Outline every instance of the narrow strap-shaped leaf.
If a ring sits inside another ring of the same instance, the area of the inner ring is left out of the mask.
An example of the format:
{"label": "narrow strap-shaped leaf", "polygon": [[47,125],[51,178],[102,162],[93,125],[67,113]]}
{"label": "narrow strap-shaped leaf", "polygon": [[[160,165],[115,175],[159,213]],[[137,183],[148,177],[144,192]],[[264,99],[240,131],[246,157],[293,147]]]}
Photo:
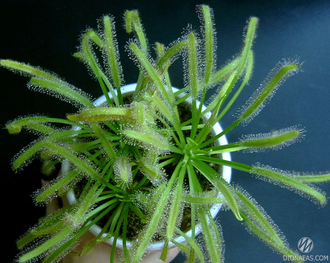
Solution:
{"label": "narrow strap-shaped leaf", "polygon": [[1,65],[10,69],[15,70],[33,77],[30,81],[31,85],[43,88],[49,91],[65,101],[71,102],[80,106],[90,107],[94,107],[92,103],[88,97],[84,93],[78,89],[60,79],[56,76],[52,74],[38,68],[23,63],[10,60],[0,60]]}
{"label": "narrow strap-shaped leaf", "polygon": [[330,181],[330,173],[323,173],[325,174],[315,175],[306,175],[296,176],[295,178],[300,181],[308,183],[322,183]]}
{"label": "narrow strap-shaped leaf", "polygon": [[[30,117],[25,117],[9,122],[11,123],[6,124],[6,127],[9,133],[12,134],[21,132],[22,127],[27,126],[27,128],[31,127],[35,127],[30,125],[36,124],[45,123],[57,123],[64,124],[72,126],[77,126],[82,128],[86,128],[86,126],[82,124],[69,121],[65,119],[47,117],[43,116],[32,116],[34,117],[28,116]],[[51,130],[55,131],[54,129]]]}
{"label": "narrow strap-shaped leaf", "polygon": [[99,48],[102,48],[104,46],[104,42],[101,38],[94,30],[91,29],[87,31],[86,34]]}
{"label": "narrow strap-shaped leaf", "polygon": [[210,155],[215,154],[220,154],[226,152],[230,152],[242,150],[246,150],[250,152],[254,152],[259,150],[268,149],[277,149],[284,146],[287,146],[299,140],[303,135],[304,131],[300,129],[297,129],[295,127],[289,128],[274,131],[269,133],[253,135],[248,135],[243,137],[240,142],[233,143],[225,145],[211,147],[202,149]]}
{"label": "narrow strap-shaped leaf", "polygon": [[55,193],[55,192],[64,187],[74,180],[79,176],[79,172],[78,174],[77,171],[72,170],[74,171],[72,171],[63,177],[59,178],[58,180],[49,187],[42,192],[36,197],[36,201],[39,202],[41,202],[48,198]]}
{"label": "narrow strap-shaped leaf", "polygon": [[[271,181],[282,186],[295,190],[299,193],[303,193],[313,198],[319,202],[323,205],[325,204],[327,200],[323,193],[316,189],[298,180],[297,176],[293,176],[283,171],[266,166],[262,167],[263,166],[252,166],[236,162],[210,157],[203,156],[199,156],[199,159],[203,161],[214,163],[231,167],[235,169],[247,172],[258,176],[258,178],[267,178],[267,181]],[[328,175],[325,175],[324,179],[328,179]]]}
{"label": "narrow strap-shaped leaf", "polygon": [[283,174],[278,170],[270,168],[271,167],[257,167],[257,166],[252,168],[250,172],[259,176],[265,177],[271,180],[271,181],[278,182],[282,184],[290,189],[294,188],[295,191],[295,188],[298,192],[306,194],[322,204],[324,206],[327,201],[327,199],[324,194],[317,190],[317,189],[307,185],[298,180],[295,179],[295,177],[285,175],[285,173]]}
{"label": "narrow strap-shaped leaf", "polygon": [[159,149],[162,151],[167,151],[170,149],[170,145],[168,141],[160,135],[153,131],[149,131],[143,132],[132,130],[127,129],[123,131],[123,134],[129,138],[130,139],[139,141],[148,146],[154,148]]}
{"label": "narrow strap-shaped leaf", "polygon": [[146,70],[148,74],[164,97],[166,101],[170,103],[174,103],[174,98],[169,97],[169,92],[168,94],[167,89],[165,86],[161,77],[158,73],[158,72],[155,68],[150,62],[145,55],[139,48],[135,43],[130,43],[129,46],[132,51],[139,61],[142,67]]}
{"label": "narrow strap-shaped leaf", "polygon": [[104,46],[107,56],[107,60],[111,75],[112,80],[117,90],[117,95],[121,95],[120,89],[122,82],[122,69],[119,62],[119,54],[118,45],[115,36],[116,35],[114,23],[113,18],[112,18],[108,16],[104,16],[103,18],[104,28],[105,48]]}
{"label": "narrow strap-shaped leaf", "polygon": [[[265,214],[265,211],[261,211],[254,202],[256,201],[249,195],[247,193],[243,194],[241,191],[237,190],[236,192],[239,197],[243,205],[241,214],[244,220],[247,225],[251,230],[253,232],[262,240],[268,245],[275,250],[289,257],[297,257],[297,255],[287,247],[283,240],[284,240],[283,234],[277,232],[279,231],[274,228],[274,224],[267,214]],[[253,218],[253,220],[250,219]]]}
{"label": "narrow strap-shaped leaf", "polygon": [[253,136],[247,136],[245,140],[244,137],[240,143],[241,146],[245,148],[268,148],[280,145],[286,144],[290,144],[290,142],[295,141],[300,137],[302,136],[303,132],[303,130],[295,129],[287,128],[289,129],[284,129],[264,134]]}
{"label": "narrow strap-shaped leaf", "polygon": [[197,99],[199,87],[198,82],[198,66],[197,53],[197,49],[196,45],[197,45],[196,37],[194,33],[190,33],[188,36],[188,73],[189,79],[190,93],[194,101]]}
{"label": "narrow strap-shaped leaf", "polygon": [[230,186],[224,179],[220,177],[218,173],[215,171],[208,165],[202,161],[198,158],[193,158],[191,161],[192,165],[198,170],[216,187],[224,196],[227,201],[228,204],[235,216],[239,221],[243,220],[241,216],[240,215],[238,206]]}
{"label": "narrow strap-shaped leaf", "polygon": [[166,231],[168,231],[167,232],[166,236],[168,240],[172,240],[174,232],[180,210],[182,206],[181,202],[181,198],[182,194],[184,177],[186,173],[187,167],[187,162],[183,160],[182,164],[183,163],[180,170],[178,181],[176,187],[174,191],[173,199],[171,203],[171,207]]}
{"label": "narrow strap-shaped leaf", "polygon": [[215,33],[213,17],[212,10],[209,6],[205,5],[201,5],[200,7],[203,21],[202,20],[204,35],[204,42],[205,48],[204,53],[205,59],[204,57],[205,64],[204,75],[204,79],[205,83],[209,83],[211,77],[212,72],[213,74],[214,60],[216,60],[215,45],[215,41],[214,37]]}
{"label": "narrow strap-shaped leaf", "polygon": [[188,40],[183,40],[174,44],[165,51],[162,55],[157,62],[157,66],[160,68],[163,68],[165,64],[169,62],[172,63],[173,61],[180,52],[187,47],[188,43]]}
{"label": "narrow strap-shaped leaf", "polygon": [[225,203],[226,201],[226,199],[222,198],[210,197],[198,196],[184,195],[182,198],[183,201],[189,203],[199,204],[204,205],[211,205],[219,203]]}
{"label": "narrow strap-shaped leaf", "polygon": [[31,251],[25,254],[19,258],[19,262],[26,262],[34,258],[35,258],[44,253],[48,250],[55,244],[59,243],[60,242],[69,236],[74,230],[70,227],[67,227],[52,237],[48,240],[43,243],[39,246]]}
{"label": "narrow strap-shaped leaf", "polygon": [[253,42],[256,36],[256,30],[258,22],[258,18],[252,16],[248,22],[247,31],[244,40],[244,47],[242,53],[240,57],[240,60],[237,71],[238,75],[239,76],[240,76],[246,66],[246,62],[248,59],[249,53],[252,47]]}
{"label": "narrow strap-shaped leaf", "polygon": [[254,220],[255,220],[255,225],[258,226],[272,239],[276,246],[280,247],[284,247],[282,240],[279,236],[275,229],[274,230],[273,224],[263,210],[263,212],[262,213],[256,204],[256,202],[249,194],[245,193],[239,189],[237,189],[236,192],[240,199],[240,201],[243,205],[242,210],[244,214],[245,214]]}
{"label": "narrow strap-shaped leaf", "polygon": [[29,76],[33,76],[46,79],[55,79],[56,77],[50,73],[47,72],[43,70],[38,67],[34,67],[30,65],[24,63],[11,60],[2,59],[1,61],[0,59],[0,65],[4,67],[8,68],[12,70],[20,72]]}
{"label": "narrow strap-shaped leaf", "polygon": [[74,245],[81,236],[86,233],[89,229],[94,223],[95,222],[92,222],[75,233],[75,235],[64,243],[62,244],[54,250],[52,250],[50,254],[49,254],[44,258],[43,259],[43,263],[51,263],[55,262],[69,251],[71,251],[74,246]]}
{"label": "narrow strap-shaped leaf", "polygon": [[258,89],[255,93],[246,103],[246,104],[240,112],[238,119],[234,121],[231,125],[224,129],[224,131],[218,134],[208,141],[203,143],[201,147],[203,147],[211,143],[226,134],[233,129],[243,122],[246,126],[260,111],[263,107],[266,101],[270,99],[280,84],[282,84],[286,78],[292,75],[298,71],[300,64],[296,63],[281,65],[284,63],[280,63],[275,69],[280,66],[280,68],[274,76],[267,84],[264,84],[262,88]]}
{"label": "narrow strap-shaped leaf", "polygon": [[22,249],[25,246],[29,244],[34,241],[34,240],[38,238],[38,236],[33,234],[30,231],[29,233],[20,238],[16,243],[18,249]]}
{"label": "narrow strap-shaped leaf", "polygon": [[233,72],[224,85],[219,93],[216,97],[207,108],[206,111],[213,111],[210,118],[207,120],[206,124],[198,134],[196,138],[197,145],[201,145],[204,140],[210,132],[212,128],[215,124],[217,121],[217,116],[220,109],[224,102],[227,98],[232,89],[236,82],[237,81],[236,72]]}
{"label": "narrow strap-shaped leaf", "polygon": [[57,132],[52,134],[47,137],[40,140],[36,140],[31,146],[25,149],[19,153],[13,163],[13,167],[14,169],[18,169],[19,168],[25,164],[38,152],[44,148],[47,143],[65,139],[70,136],[74,136],[78,134],[89,133],[89,131],[83,130],[73,131],[75,130],[71,130],[67,131],[63,131]]}
{"label": "narrow strap-shaped leaf", "polygon": [[257,90],[256,94],[255,94],[249,99],[244,111],[242,113],[238,118],[239,122],[243,121],[248,122],[251,118],[248,117],[255,116],[260,110],[264,105],[265,101],[271,97],[277,88],[287,77],[291,75],[298,70],[299,64],[293,63],[294,64],[285,65],[279,69],[277,73],[273,77],[262,89]]}
{"label": "narrow strap-shaped leaf", "polygon": [[173,125],[175,125],[175,120],[173,117],[173,110],[168,107],[170,105],[166,105],[166,103],[158,96],[156,92],[152,95],[146,94],[145,97],[147,100],[151,100],[153,101],[155,105],[164,117]]}
{"label": "narrow strap-shaped leaf", "polygon": [[[126,262],[131,262],[131,257],[129,251],[127,247],[126,236],[127,233],[128,217],[125,216],[123,219],[123,228],[122,232],[123,248],[123,252],[124,258]],[[129,208],[134,207],[131,203],[127,203],[129,204],[124,207],[124,214],[128,214],[129,210]]]}
{"label": "narrow strap-shaped leaf", "polygon": [[166,260],[169,248],[169,241],[167,239],[164,241],[164,245],[160,256],[160,261],[161,259],[164,263]]}
{"label": "narrow strap-shaped leaf", "polygon": [[101,144],[107,155],[110,159],[111,162],[114,162],[116,159],[116,155],[115,150],[112,144],[108,139],[106,135],[106,132],[97,124],[94,123],[90,125],[92,127],[94,131],[96,136],[100,139]]}
{"label": "narrow strap-shaped leaf", "polygon": [[197,212],[202,228],[205,242],[210,259],[212,263],[219,263],[223,261],[221,253],[222,249],[222,248],[218,246],[221,245],[221,241],[217,238],[216,232],[218,232],[218,229],[214,229],[215,224],[212,223],[213,219],[202,207],[197,207]]}
{"label": "narrow strap-shaped leaf", "polygon": [[86,174],[90,176],[94,179],[101,182],[107,186],[112,190],[113,186],[104,180],[99,174],[99,173],[92,168],[90,163],[86,160],[84,160],[78,157],[73,153],[69,150],[65,148],[52,143],[46,143],[45,145],[48,149],[70,161],[72,163],[84,174]]}
{"label": "narrow strap-shaped leaf", "polygon": [[230,62],[226,65],[221,68],[211,75],[211,79],[209,84],[207,85],[213,87],[214,86],[222,81],[224,81],[228,76],[230,74],[235,70],[236,70],[239,63],[239,57]]}
{"label": "narrow strap-shaped leaf", "polygon": [[81,121],[90,123],[97,122],[118,121],[131,121],[133,120],[132,109],[128,108],[106,107],[108,108],[96,108],[83,110],[80,114],[68,114],[67,117],[69,120],[77,122]]}
{"label": "narrow strap-shaped leaf", "polygon": [[212,111],[216,108],[218,108],[223,104],[225,100],[228,96],[237,80],[237,73],[235,70],[228,78],[224,85],[223,86],[220,91],[208,106],[203,112],[204,113],[211,111]]}
{"label": "narrow strap-shaped leaf", "polygon": [[254,63],[254,57],[253,52],[254,51],[250,50],[248,56],[245,72],[245,74],[242,82],[239,88],[232,97],[226,106],[221,112],[217,118],[217,122],[219,122],[221,119],[228,111],[234,103],[241,93],[242,91],[249,81],[252,75]]}
{"label": "narrow strap-shaped leaf", "polygon": [[160,198],[152,216],[149,221],[143,236],[139,241],[138,246],[134,254],[134,256],[132,260],[132,263],[138,263],[142,257],[149,243],[152,238],[160,220],[163,213],[164,208],[168,200],[170,194],[171,186],[167,186],[165,190]]}
{"label": "narrow strap-shaped leaf", "polygon": [[[190,91],[189,94],[191,95],[192,99],[192,118],[195,119],[199,119],[199,118],[197,114],[197,99],[199,92],[199,76],[197,46],[197,42],[195,34],[191,32],[188,36],[188,78]],[[197,131],[197,128],[198,122],[192,122],[192,126],[190,138],[194,138],[195,135]]]}
{"label": "narrow strap-shaped leaf", "polygon": [[52,94],[59,95],[59,98],[65,101],[68,101],[73,103],[76,104],[91,108],[94,108],[94,106],[90,99],[83,95],[83,93],[79,90],[68,84],[63,81],[55,81],[48,79],[32,78],[29,83],[34,86],[39,87],[48,91]]}
{"label": "narrow strap-shaped leaf", "polygon": [[[110,83],[99,64],[97,59],[94,53],[93,53],[90,41],[90,38],[87,31],[87,33],[82,37],[81,44],[81,51],[83,55],[78,58],[82,59],[94,75],[98,81],[103,93],[106,98],[108,104],[111,105],[113,104],[112,101],[109,96],[108,91],[109,90],[112,94],[114,100],[117,105],[119,104],[117,98],[117,97]],[[106,89],[105,83],[106,84],[108,84]]]}
{"label": "narrow strap-shaped leaf", "polygon": [[[179,174],[180,167],[178,166],[177,166],[172,175],[169,181],[165,187],[166,187],[161,193],[161,194],[157,200],[157,204],[151,217],[147,225],[143,234],[139,240],[138,246],[134,252],[134,256],[132,260],[132,263],[136,263],[140,262],[140,260],[145,252],[147,247],[155,232],[158,226],[160,220],[164,212],[165,205],[167,204],[173,185],[175,182]],[[161,184],[158,188],[159,189],[163,189],[165,184]]]}
{"label": "narrow strap-shaped leaf", "polygon": [[[176,230],[180,235],[184,237],[187,242],[190,246],[195,252],[201,262],[202,263],[204,262],[204,257],[203,253],[197,243],[195,237],[192,238],[188,236],[178,228],[176,228]],[[184,251],[186,251],[185,250],[184,246],[186,245],[180,244],[183,246],[181,247],[175,240],[171,241],[175,244]]]}
{"label": "narrow strap-shaped leaf", "polygon": [[65,207],[41,219],[40,220],[39,224],[31,229],[27,234],[20,238],[17,242],[17,247],[20,249],[29,244],[34,240],[39,237],[50,233],[54,233],[54,231],[58,231],[67,225],[65,221],[61,221],[68,213],[73,208],[71,207]]}
{"label": "narrow strap-shaped leaf", "polygon": [[139,16],[138,11],[134,10],[130,11],[126,11],[125,16],[125,24],[126,32],[129,33],[133,32],[133,30],[134,30],[137,36],[141,46],[143,52],[146,54],[148,50],[148,46],[147,39],[145,36],[144,32]]}

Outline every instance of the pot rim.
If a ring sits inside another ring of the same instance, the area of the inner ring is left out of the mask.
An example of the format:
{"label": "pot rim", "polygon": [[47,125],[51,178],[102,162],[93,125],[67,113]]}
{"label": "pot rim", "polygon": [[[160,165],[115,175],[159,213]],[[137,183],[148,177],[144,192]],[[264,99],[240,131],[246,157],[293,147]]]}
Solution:
{"label": "pot rim", "polygon": [[[227,166],[222,166],[222,177],[230,184],[232,168]],[[128,94],[133,93],[136,87],[137,83],[131,83],[133,84],[128,84],[121,87],[122,94]],[[147,250],[161,250],[164,245],[164,241],[157,241],[149,244]],[[210,212],[213,218],[215,218],[221,208],[223,204],[219,203],[214,205],[210,208]],[[69,203],[72,204],[76,202],[74,191],[71,189],[66,195]],[[93,225],[89,230],[95,237],[101,232],[101,228],[97,225]],[[103,94],[92,103],[96,106],[99,106],[107,101]],[[215,134],[220,134],[223,130],[219,123],[217,123],[213,126],[212,131]],[[225,135],[217,140],[218,145],[224,145],[229,144]],[[201,224],[197,224],[195,228],[195,234],[196,236],[202,232]],[[229,152],[221,154],[224,160],[231,161],[231,156]],[[67,160],[62,162],[62,170],[66,170],[69,169],[69,164]],[[117,248],[123,249],[123,244],[122,239],[118,238],[116,244]],[[173,240],[177,241],[175,242],[181,243],[185,242],[184,236],[179,236]],[[133,246],[134,241],[126,241],[126,246],[129,248]],[[113,243],[113,238],[102,241],[110,245]],[[192,237],[192,229],[186,232],[187,236]],[[211,113],[209,112],[204,115],[207,119],[211,117]],[[169,247],[175,247],[174,243],[169,242]],[[190,103],[193,101],[189,97],[186,101]],[[173,91],[178,91],[178,88],[172,87]],[[106,234],[102,234],[102,238],[106,238]],[[183,97],[185,95],[180,93],[179,97]],[[197,101],[197,106],[199,106],[201,102]],[[207,108],[203,105],[203,111]],[[219,198],[223,197],[220,193]],[[109,93],[110,98],[113,96]],[[76,129],[80,129],[77,126]]]}

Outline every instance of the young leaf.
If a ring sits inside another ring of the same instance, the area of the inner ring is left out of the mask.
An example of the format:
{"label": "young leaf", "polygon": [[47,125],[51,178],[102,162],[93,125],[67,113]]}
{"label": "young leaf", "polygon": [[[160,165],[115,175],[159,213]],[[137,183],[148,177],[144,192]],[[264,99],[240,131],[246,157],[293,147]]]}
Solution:
{"label": "young leaf", "polygon": [[147,40],[145,36],[144,32],[139,16],[138,11],[134,10],[130,11],[126,11],[125,16],[125,20],[126,32],[129,33],[133,32],[133,30],[134,30],[139,40],[142,51],[142,52],[146,54],[148,50],[148,45]]}

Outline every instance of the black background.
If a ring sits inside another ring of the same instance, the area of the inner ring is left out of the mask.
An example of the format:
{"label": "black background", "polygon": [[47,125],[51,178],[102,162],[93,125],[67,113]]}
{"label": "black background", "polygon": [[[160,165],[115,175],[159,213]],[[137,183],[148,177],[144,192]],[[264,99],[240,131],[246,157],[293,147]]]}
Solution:
{"label": "black background", "polygon": [[[330,121],[330,69],[329,65],[330,57],[329,45],[330,41],[330,2],[326,0],[297,1],[299,0],[257,1],[231,0],[219,1],[203,1],[214,9],[218,41],[218,65],[222,65],[240,51],[242,44],[242,30],[250,16],[256,16],[260,18],[257,37],[254,48],[255,54],[255,65],[253,78],[237,104],[223,121],[224,126],[230,124],[236,109],[245,102],[279,60],[299,56],[301,61],[305,61],[303,68],[304,72],[290,78],[280,88],[270,103],[247,127],[239,127],[228,135],[229,141],[234,142],[243,134],[262,133],[298,124],[307,130],[306,137],[302,142],[281,150],[250,154],[236,153],[232,155],[233,160],[251,164],[258,162],[289,171],[305,171],[314,172],[330,170],[330,139],[329,135]],[[178,38],[188,23],[198,30],[199,24],[195,6],[202,2],[190,1],[154,1],[148,0],[126,1],[122,0],[94,1],[64,1],[0,0],[0,58],[9,58],[39,66],[57,73],[71,83],[96,97],[101,95],[96,82],[89,77],[83,65],[71,56],[76,50],[77,40],[82,31],[89,27],[97,28],[96,20],[104,14],[113,14],[117,20],[117,31],[120,45],[126,83],[136,82],[137,70],[134,65],[127,57],[123,47],[128,38],[122,27],[122,14],[127,9],[139,9],[150,44],[156,41],[167,44]],[[15,173],[10,166],[11,158],[34,138],[31,134],[8,135],[4,127],[6,122],[22,115],[40,113],[55,117],[64,117],[65,113],[75,111],[72,106],[48,96],[31,91],[26,88],[27,79],[14,74],[4,69],[0,69],[1,107],[0,121],[1,143],[1,186],[2,214],[1,262],[12,262],[16,255],[15,240],[22,234],[44,214],[44,207],[35,207],[31,195],[40,185],[39,163],[37,159],[21,173]],[[233,171],[233,181],[244,188],[261,204],[283,232],[292,248],[296,249],[298,240],[303,237],[310,237],[314,242],[314,249],[309,255],[327,255],[330,259],[330,226],[329,222],[330,206],[320,207],[291,191],[254,179],[249,174]],[[253,236],[246,232],[243,225],[237,222],[230,211],[220,213],[218,220],[222,227],[226,245],[225,258],[226,262],[283,262],[282,256],[275,253]],[[179,87],[183,85],[178,63],[174,65],[179,70],[173,70],[173,85]],[[321,184],[319,187],[330,194],[330,184]],[[174,262],[184,262],[181,257]]]}

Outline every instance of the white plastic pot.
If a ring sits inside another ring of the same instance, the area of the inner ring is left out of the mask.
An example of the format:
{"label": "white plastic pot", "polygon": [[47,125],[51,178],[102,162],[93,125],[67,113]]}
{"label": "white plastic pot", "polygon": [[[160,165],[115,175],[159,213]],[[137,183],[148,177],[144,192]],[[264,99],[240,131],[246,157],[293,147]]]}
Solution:
{"label": "white plastic pot", "polygon": [[[136,83],[123,86],[121,89],[123,97],[127,97],[131,96],[134,92],[136,87]],[[222,177],[229,183],[231,180],[231,168],[227,166],[222,166]],[[159,241],[152,243],[148,246],[148,250],[162,250],[164,245],[164,241]],[[222,204],[216,204],[211,207],[210,211],[213,218],[215,218],[222,206]],[[67,198],[70,204],[72,204],[76,202],[75,194],[74,194],[73,190],[70,190],[67,195]],[[94,101],[95,107],[100,106],[106,102],[106,99],[104,95],[103,95]],[[98,225],[93,225],[89,230],[92,234],[96,236],[100,233],[101,229]],[[211,132],[215,135],[221,133],[223,130],[218,122],[213,128]],[[229,144],[225,136],[221,136],[215,143],[217,145],[224,145]],[[69,169],[69,163],[65,160],[62,164],[62,170],[64,171]],[[230,161],[231,159],[230,153],[225,153],[221,155],[223,159]],[[117,239],[116,246],[121,249],[123,248],[123,243],[121,239]],[[201,225],[197,225],[195,231],[196,237],[202,230]],[[185,241],[184,237],[180,236],[175,239],[175,241],[180,243],[184,243]],[[112,246],[113,238],[104,241]],[[126,241],[127,248],[130,248],[133,244],[132,242]],[[192,236],[192,229],[185,234],[190,237]],[[204,115],[206,119],[210,118],[211,114],[209,113]],[[169,247],[174,247],[174,244],[170,242]],[[178,90],[177,88],[173,88],[174,92]],[[191,100],[188,99],[187,102],[191,104]],[[207,109],[203,105],[203,110]],[[109,92],[110,99],[112,97]],[[102,237],[106,237],[105,233]],[[223,196],[219,196],[220,198]]]}

